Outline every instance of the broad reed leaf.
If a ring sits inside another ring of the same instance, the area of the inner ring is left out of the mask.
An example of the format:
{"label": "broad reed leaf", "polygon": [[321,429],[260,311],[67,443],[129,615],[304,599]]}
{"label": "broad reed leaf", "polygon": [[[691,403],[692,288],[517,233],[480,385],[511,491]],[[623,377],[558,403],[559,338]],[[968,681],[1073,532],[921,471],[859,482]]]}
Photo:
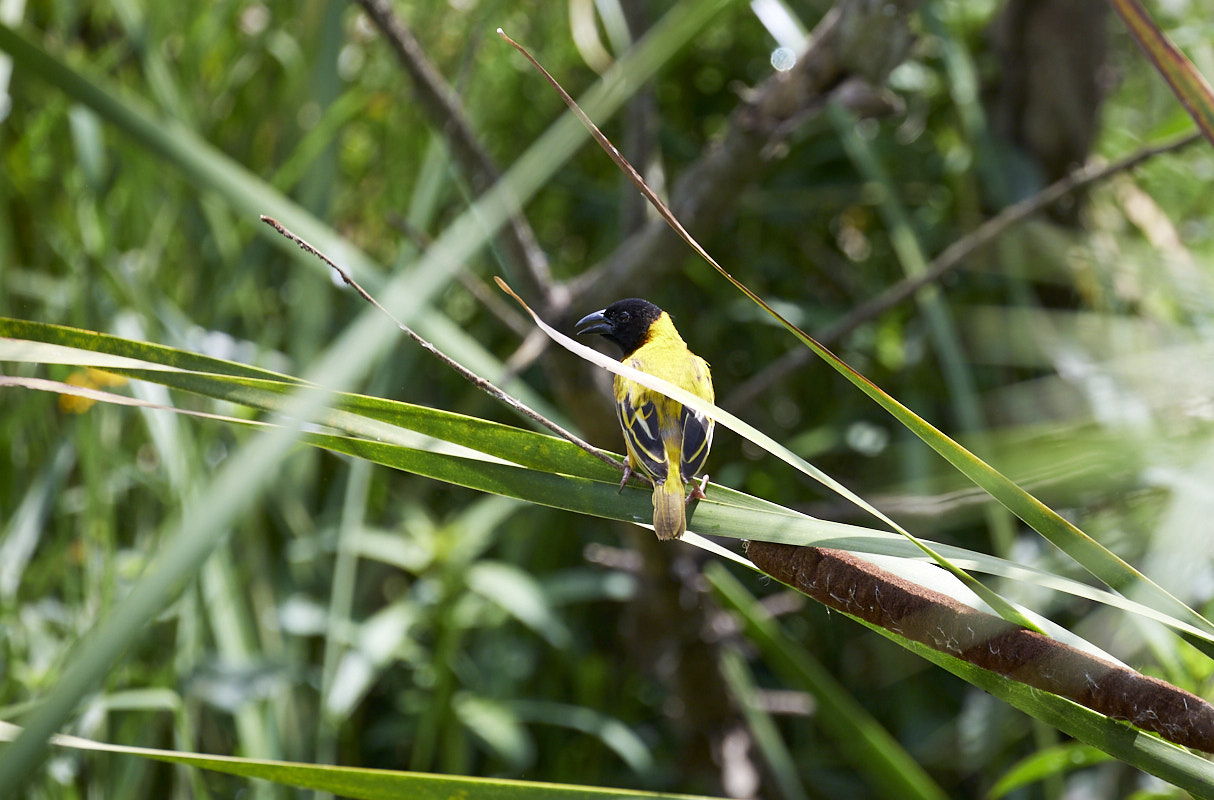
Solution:
{"label": "broad reed leaf", "polygon": [[[305,433],[307,443],[386,466],[473,489],[594,516],[644,525],[650,515],[649,490],[631,485],[619,494],[617,472],[564,439],[438,409],[356,394],[335,393],[332,408],[321,409],[310,421],[334,429],[338,433]],[[0,337],[19,332],[39,340],[0,339],[0,360],[95,366],[192,393],[268,412],[281,412],[297,383],[295,378],[252,378],[232,373],[253,371],[267,376],[275,373],[158,345],[51,325],[0,318]],[[707,498],[690,507],[691,527],[700,534],[834,548],[898,559],[923,559],[922,549],[896,533],[810,517],[774,503],[712,483]],[[1149,618],[1194,637],[1211,639],[1208,633],[1146,606],[1062,576],[956,546],[925,542],[929,547],[962,568],[1037,585],[1098,602]],[[931,577],[922,564],[883,563],[882,567],[919,582]],[[96,392],[97,399],[129,405],[147,405],[127,397]],[[955,596],[956,588],[944,584],[935,588]],[[202,368],[198,373],[175,366],[187,363]],[[254,424],[227,416],[226,422]],[[19,383],[27,388],[55,388]]]}
{"label": "broad reed leaf", "polygon": [[[466,448],[469,456],[410,447],[387,441],[306,430],[302,438],[309,444],[455,484],[577,512],[644,524],[651,513],[647,490],[631,487],[618,496],[615,472],[560,439],[409,404],[339,394],[336,404],[340,413],[396,429],[399,422],[474,443],[481,449]],[[931,650],[884,630],[877,630],[1024,710],[1112,754],[1186,788],[1200,784],[1202,774],[1186,752],[1081,707]],[[881,564],[891,570],[933,569],[915,558],[923,558],[917,547],[898,535],[818,520],[721,487],[711,487],[709,499],[694,506],[691,523],[701,532],[893,553],[899,557]],[[185,356],[170,349],[104,337],[82,340],[123,352],[120,370],[139,374],[139,378],[180,386],[207,396],[234,398],[251,407],[274,409],[295,384],[268,379],[194,372],[129,366],[133,356],[181,362]],[[978,569],[1033,580],[1033,571],[980,554],[934,545],[949,557]],[[535,461],[557,470],[550,472],[509,463],[497,454],[517,457],[520,452],[547,453]],[[24,326],[25,332],[80,341],[81,332],[48,326]],[[0,359],[32,352],[29,341],[0,338]],[[588,471],[598,472],[600,479],[571,475],[570,465],[584,460]],[[1041,574],[1042,583],[1066,590],[1066,579]],[[1103,601],[1126,608],[1127,600],[1099,592]],[[107,367],[102,353],[83,353],[83,359]],[[1068,588],[1089,595],[1097,590],[1075,584]],[[55,352],[59,362],[68,362],[66,346]],[[193,356],[215,369],[225,366],[201,356]],[[523,439],[535,441],[537,448],[519,447]],[[0,333],[13,332],[0,318]],[[922,581],[922,575],[910,575],[911,580]],[[1092,647],[1079,639],[1075,645]]]}

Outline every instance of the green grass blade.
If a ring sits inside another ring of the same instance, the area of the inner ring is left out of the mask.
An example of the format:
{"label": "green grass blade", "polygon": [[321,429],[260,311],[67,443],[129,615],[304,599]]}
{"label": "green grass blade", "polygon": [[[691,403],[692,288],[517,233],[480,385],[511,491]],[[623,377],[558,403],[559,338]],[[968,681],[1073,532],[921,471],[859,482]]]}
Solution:
{"label": "green grass blade", "polygon": [[18,348],[17,341],[3,343],[4,360],[22,360],[34,363],[59,363],[107,368],[116,368],[123,365],[115,361],[91,363],[84,360],[89,352],[131,359],[141,363],[125,365],[133,367],[159,366],[173,369],[269,379],[300,384],[300,379],[244,364],[211,357],[188,351],[76,328],[4,317],[0,317],[0,337],[73,349],[74,352],[62,354],[66,360],[58,360],[54,349]]}
{"label": "green grass blade", "polygon": [[[615,476],[609,469],[604,481],[531,470],[523,467],[404,447],[387,440],[371,440],[308,432],[305,442],[451,483],[575,511],[643,523],[649,515],[649,492],[632,487],[622,496],[617,495]],[[908,549],[913,545],[891,534],[869,532],[814,520],[758,502],[746,502],[739,495],[713,491],[712,501],[699,504],[693,511],[692,522],[698,530],[753,538],[755,529],[775,528],[790,531],[798,527],[823,527],[827,532],[872,535],[889,539]],[[290,384],[260,379],[152,369],[139,372],[141,376],[159,381],[193,381],[182,386],[204,393],[224,395],[224,389],[217,390],[211,385],[229,383],[248,395],[240,396],[242,402],[251,402],[260,407],[277,408],[275,401],[293,388]],[[135,355],[173,359],[181,356],[130,342],[121,343],[105,338],[106,346],[129,354],[114,358],[128,358]],[[402,405],[366,397],[367,410],[387,417]],[[412,407],[402,418],[424,418],[431,413],[449,419],[458,416]],[[461,420],[471,441],[477,440],[476,428],[485,424],[468,417]],[[494,426],[514,437],[550,439],[530,432]],[[44,328],[40,332],[53,339],[57,333],[80,337],[80,332]],[[0,346],[24,346],[21,340],[5,339]],[[909,569],[915,563],[901,558],[896,564]],[[253,396],[258,393],[271,397],[271,402]],[[791,540],[804,544],[807,539],[789,536]],[[517,438],[508,447],[512,449],[520,447]]]}
{"label": "green grass blade", "polygon": [[[828,115],[849,158],[877,196],[877,204],[889,234],[891,246],[907,278],[915,279],[928,271],[928,261],[914,227],[885,166],[868,142],[856,129],[857,118],[839,104],[828,105]],[[954,414],[962,429],[975,439],[978,452],[988,452],[985,442],[986,425],[972,372],[966,361],[956,323],[939,287],[930,284],[916,293],[915,300],[926,322]],[[1014,521],[1006,510],[992,505],[983,510],[994,541],[1010,545],[1015,535]]]}
{"label": "green grass blade", "polygon": [[[1149,605],[1178,616],[1204,630],[1214,631],[1214,624],[1069,523],[1048,507],[890,396],[770,306],[752,290],[725,270],[691,235],[632,167],[597,129],[588,115],[562,90],[562,97],[606,152],[629,177],[668,224],[723,277],[803,343],[993,497],[1114,590],[1123,591],[1133,587]],[[735,423],[741,422],[713,407],[712,413],[706,411],[707,405],[663,382],[658,386],[634,370],[616,367],[597,354],[551,329],[528,308],[535,322],[554,340],[583,358],[662,393],[703,412],[809,475],[813,473],[808,464],[748,426],[750,433],[742,433]],[[1022,617],[1007,602],[926,548],[935,561],[965,582],[1004,617],[1023,625]],[[911,536],[854,495],[831,484],[826,484],[913,540]],[[499,285],[526,308],[526,304],[499,279]],[[1203,641],[1196,645],[1214,657],[1214,650]]]}
{"label": "green grass blade", "polygon": [[869,625],[872,629],[953,673],[969,683],[1075,738],[1107,753],[1124,762],[1156,776],[1200,798],[1214,798],[1214,764],[1201,756],[1055,695],[1029,687],[900,637],[883,629]]}
{"label": "green grass blade", "polygon": [[[78,737],[58,735],[52,738],[56,745],[74,749],[135,756],[168,763],[180,764],[242,777],[260,779],[282,785],[317,791],[327,791],[339,796],[364,800],[394,800],[405,797],[421,800],[447,800],[458,797],[474,800],[589,800],[596,798],[687,798],[695,796],[667,794],[513,780],[439,775],[197,754],[108,744]],[[12,740],[21,731],[17,726],[0,722],[0,740]]]}
{"label": "green grass blade", "polygon": [[[1214,633],[1214,624],[1087,535],[1015,483],[913,412],[777,312],[746,287],[723,270],[716,267],[740,290],[765,310],[796,337],[976,484],[1111,588],[1124,593],[1132,591],[1136,600],[1204,631]],[[1193,642],[1208,655],[1214,656],[1214,649],[1206,639]]]}
{"label": "green grass blade", "polygon": [[652,771],[654,764],[654,756],[648,743],[628,726],[619,720],[584,706],[540,700],[521,699],[510,702],[509,706],[520,719],[528,722],[546,724],[579,732],[596,738],[612,751],[635,772],[641,774]]}
{"label": "green grass blade", "polygon": [[[541,473],[518,466],[409,448],[381,441],[374,441],[309,432],[303,435],[308,443],[452,483],[560,508],[642,523],[649,517],[649,492],[631,487],[622,497],[617,495],[615,480],[595,481],[558,474]],[[705,502],[696,507],[693,520],[702,531],[711,528],[700,524],[701,514],[710,523],[716,518],[722,532],[751,537],[756,528],[763,528],[763,517],[769,517],[771,526],[789,528],[796,524],[823,525],[838,530],[847,529],[834,523],[823,523],[785,511],[770,511],[752,503]],[[874,532],[908,549],[913,545],[892,534]],[[895,560],[895,567],[916,567],[916,562],[905,558]],[[136,598],[142,603],[155,595],[141,583],[135,594],[143,590],[149,595]],[[176,372],[150,371],[151,376],[178,376]],[[224,376],[223,380],[246,383],[251,380]],[[539,436],[522,430],[523,435]],[[1149,759],[1142,763],[1155,764]]]}
{"label": "green grass blade", "polygon": [[1006,772],[989,791],[987,797],[991,800],[998,800],[1013,791],[1057,775],[1108,761],[1109,755],[1088,745],[1072,742],[1041,750],[1023,759]]}
{"label": "green grass blade", "polygon": [[727,646],[721,650],[720,658],[722,674],[751,731],[757,749],[766,762],[783,797],[787,800],[808,800],[808,796],[796,767],[796,763],[769,712],[760,705],[758,687],[744,657],[736,646]]}
{"label": "green grass blade", "polygon": [[[297,378],[169,347],[60,326],[0,317],[0,360],[36,363],[61,363],[107,369],[132,377],[259,409],[280,412],[286,408],[291,391],[301,383]],[[335,427],[351,434],[372,437],[392,434],[381,426],[373,426],[368,420],[383,422],[540,469],[599,478],[619,477],[611,468],[564,440],[549,436],[535,437],[520,429],[444,411],[362,395],[339,393],[334,402],[335,408],[318,414],[314,421]],[[95,358],[96,354],[113,355],[116,359]],[[165,366],[175,371],[156,370]]]}

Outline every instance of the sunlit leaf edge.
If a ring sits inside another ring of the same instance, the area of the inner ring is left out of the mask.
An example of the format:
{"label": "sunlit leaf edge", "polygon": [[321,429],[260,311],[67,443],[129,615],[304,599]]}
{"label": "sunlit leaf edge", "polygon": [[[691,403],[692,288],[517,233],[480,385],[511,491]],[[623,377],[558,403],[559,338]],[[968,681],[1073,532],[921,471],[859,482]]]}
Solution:
{"label": "sunlit leaf edge", "polygon": [[[556,437],[423,406],[359,395],[337,394],[338,405],[352,412],[342,416],[330,408],[324,422],[353,436],[310,435],[311,444],[466,487],[580,513],[644,525],[649,516],[648,491],[631,485],[619,494],[616,473],[575,446]],[[890,532],[816,519],[730,488],[711,484],[709,498],[691,507],[692,528],[702,534],[841,549],[921,561],[923,553],[902,537]],[[1060,576],[959,547],[927,542],[932,548],[968,569],[1032,583],[1145,616],[1195,638],[1207,638],[1206,634],[1184,622],[1120,596]],[[279,409],[296,383],[218,374],[115,367],[115,371],[211,397],[272,411]],[[415,431],[536,470],[537,476],[474,466],[469,459],[454,461],[400,442],[400,433],[369,426],[358,416]],[[66,331],[69,341],[96,345],[120,357],[181,362],[173,349],[107,336],[80,339],[76,330],[34,323],[23,329],[53,343]],[[1073,644],[1099,652],[1090,642],[1071,640]],[[0,360],[4,359],[6,342],[0,339]],[[0,332],[11,321],[0,317]],[[97,352],[81,349],[82,356]],[[562,485],[559,476],[571,479]]]}
{"label": "sunlit leaf edge", "polygon": [[[403,796],[422,800],[448,800],[453,797],[463,797],[469,800],[525,800],[532,797],[568,800],[635,797],[655,798],[691,798],[696,796],[477,777],[469,777],[291,762],[200,754],[110,744],[72,736],[56,735],[51,742],[61,747],[134,756],[210,770],[241,777],[262,779],[282,785],[327,792],[361,800],[394,800]],[[0,721],[0,740],[11,741],[20,731],[19,727]]]}

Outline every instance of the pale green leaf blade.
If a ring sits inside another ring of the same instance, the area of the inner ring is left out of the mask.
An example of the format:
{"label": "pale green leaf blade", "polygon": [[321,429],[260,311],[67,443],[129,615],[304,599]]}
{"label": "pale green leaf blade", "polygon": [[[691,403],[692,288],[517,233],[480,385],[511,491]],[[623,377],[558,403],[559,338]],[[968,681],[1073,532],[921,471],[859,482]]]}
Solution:
{"label": "pale green leaf blade", "polygon": [[[265,780],[281,785],[326,792],[360,800],[395,800],[406,797],[422,800],[449,800],[455,796],[472,800],[592,800],[596,798],[689,798],[695,796],[669,794],[502,779],[440,775],[254,759],[189,753],[109,744],[73,736],[55,735],[51,741],[61,747],[145,758],[200,768],[237,776]],[[22,729],[0,721],[0,740],[12,741]]]}

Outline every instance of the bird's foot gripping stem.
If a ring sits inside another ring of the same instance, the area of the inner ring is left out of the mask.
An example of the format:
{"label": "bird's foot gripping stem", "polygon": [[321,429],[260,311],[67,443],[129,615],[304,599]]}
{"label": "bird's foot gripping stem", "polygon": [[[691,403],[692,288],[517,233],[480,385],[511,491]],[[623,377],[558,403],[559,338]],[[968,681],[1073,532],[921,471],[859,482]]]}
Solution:
{"label": "bird's foot gripping stem", "polygon": [[701,477],[699,484],[692,482],[692,490],[686,499],[686,503],[689,504],[694,500],[706,499],[705,488],[709,479],[708,474]]}
{"label": "bird's foot gripping stem", "polygon": [[621,480],[617,494],[621,494],[633,472],[631,464],[626,461],[622,480]]}

